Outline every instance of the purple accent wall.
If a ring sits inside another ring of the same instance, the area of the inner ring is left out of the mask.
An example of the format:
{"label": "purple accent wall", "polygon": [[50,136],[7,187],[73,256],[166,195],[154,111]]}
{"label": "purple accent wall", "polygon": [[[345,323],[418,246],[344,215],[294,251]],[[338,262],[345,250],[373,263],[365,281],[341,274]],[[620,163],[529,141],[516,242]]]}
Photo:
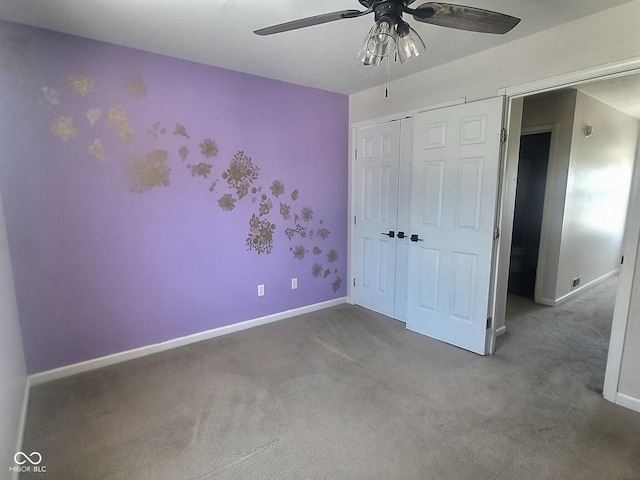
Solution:
{"label": "purple accent wall", "polygon": [[[0,189],[4,205],[28,372],[35,373],[259,317],[346,296],[347,263],[348,97],[34,28],[0,22]],[[208,138],[214,146],[207,157],[200,147]],[[265,284],[266,296],[257,297],[257,284]],[[298,290],[290,290],[291,277],[298,277]]]}

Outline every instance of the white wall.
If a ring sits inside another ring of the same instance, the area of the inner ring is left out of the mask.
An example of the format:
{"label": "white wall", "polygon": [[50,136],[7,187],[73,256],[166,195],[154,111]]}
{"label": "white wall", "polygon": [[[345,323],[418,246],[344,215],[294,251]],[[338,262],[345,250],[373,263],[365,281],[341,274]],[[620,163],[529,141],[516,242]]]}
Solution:
{"label": "white wall", "polygon": [[[581,276],[580,289],[615,272],[619,269],[632,173],[637,141],[638,121],[579,91],[575,110],[562,233],[555,299],[560,301],[572,292],[572,279]],[[584,131],[586,125],[593,125],[593,135],[586,137]]]}
{"label": "white wall", "polygon": [[0,198],[0,378],[2,382],[0,390],[0,468],[4,472],[8,472],[8,468],[13,465],[13,458],[15,454],[20,433],[23,404],[26,394],[27,375],[22,342],[18,318],[18,313],[8,246],[2,202]]}
{"label": "white wall", "polygon": [[[465,97],[472,100],[495,96],[501,88],[512,87],[585,69],[640,57],[640,36],[638,32],[638,20],[640,16],[640,0],[635,0],[628,3],[510,43],[389,83],[389,98],[384,98],[381,88],[369,89],[350,96],[350,122],[363,121],[393,115],[431,105]],[[623,364],[624,381],[619,382],[620,392],[640,397],[640,376],[638,372],[638,359],[640,355],[640,310],[636,309],[630,315]],[[640,277],[633,287],[634,298],[640,303]],[[640,208],[640,205],[632,204],[629,208]],[[634,359],[636,363],[630,363],[626,359]],[[625,367],[631,372],[627,376]]]}

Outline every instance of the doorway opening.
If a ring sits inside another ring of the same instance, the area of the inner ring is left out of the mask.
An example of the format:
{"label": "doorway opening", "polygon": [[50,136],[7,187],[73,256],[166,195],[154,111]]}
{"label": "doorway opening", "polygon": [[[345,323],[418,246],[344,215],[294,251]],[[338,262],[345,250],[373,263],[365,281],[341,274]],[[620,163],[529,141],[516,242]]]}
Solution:
{"label": "doorway opening", "polygon": [[[593,316],[593,309],[607,310],[602,312],[607,320],[606,325],[611,333],[607,334],[603,329],[600,333],[605,341],[603,352],[598,356],[602,358],[606,355],[606,362],[598,366],[599,376],[605,368],[604,382],[601,377],[595,382],[593,377],[588,383],[590,388],[599,392],[602,387],[604,397],[609,400],[627,406],[618,389],[618,382],[620,377],[622,365],[622,355],[631,297],[633,276],[633,268],[619,270],[620,275],[608,278],[600,284],[595,289],[589,288],[587,296],[581,295],[575,299],[575,303],[589,303],[589,317]],[[637,77],[640,72],[637,68],[638,62],[633,63],[634,68],[615,66],[608,67],[604,70],[579,72],[570,76],[566,75],[557,77],[540,82],[507,88],[506,92],[509,98],[510,117],[509,130],[513,132],[516,146],[507,156],[511,163],[507,162],[505,172],[511,172],[509,177],[513,183],[505,188],[504,200],[507,206],[511,200],[511,208],[507,208],[503,217],[506,233],[503,237],[508,243],[502,243],[502,257],[508,259],[511,252],[512,240],[508,230],[513,222],[517,183],[519,141],[521,140],[520,129],[522,125],[519,120],[522,114],[523,101],[533,96],[559,91],[566,88],[579,86],[592,85],[598,88],[602,85],[607,85],[607,92],[613,91],[610,87],[618,78],[623,79],[626,83],[629,78]],[[637,256],[638,228],[639,223],[637,211],[630,207],[627,213],[625,233],[621,250],[625,263],[635,264]],[[544,309],[552,303],[543,302],[539,305],[526,298],[507,294],[507,281],[509,277],[509,263],[504,261],[501,276],[498,281],[503,298],[510,296],[512,300],[520,299],[537,308]],[[626,177],[632,177],[630,206],[637,201],[638,183],[637,176],[638,146],[636,142],[636,149],[634,154],[635,166],[633,174]],[[598,308],[593,302],[602,289],[613,292],[609,299],[607,309],[602,308],[602,302]],[[576,138],[582,138],[581,134],[590,141],[595,138],[590,135],[591,129],[587,130],[583,124]],[[546,264],[541,264],[538,272],[538,283],[545,279],[547,273]],[[496,331],[499,336],[507,332],[506,325],[498,323]],[[589,265],[592,260],[598,261],[603,257],[597,254],[588,258],[582,265]],[[599,225],[593,225],[598,229],[603,229],[603,225],[609,225],[609,217]],[[547,230],[543,231],[541,246],[545,249],[547,244],[545,238]],[[596,184],[602,185],[607,183],[599,175]],[[547,187],[547,196],[553,191],[551,183]],[[569,336],[567,342],[576,342],[575,336]],[[541,263],[546,252],[542,251],[540,257]],[[554,171],[550,161],[549,174]],[[602,126],[608,126],[610,122],[603,122]],[[573,255],[575,251],[571,249],[567,251]],[[507,314],[497,309],[498,314]],[[550,123],[546,121],[540,121],[539,124]],[[514,314],[514,309],[510,308],[510,314]],[[559,313],[556,309],[551,309],[552,312]],[[555,145],[556,135],[551,146]],[[623,178],[617,174],[616,179]],[[574,288],[576,282],[574,277],[573,282]],[[566,299],[560,296],[561,302]],[[616,134],[621,129],[615,129]],[[506,315],[498,318],[505,319]],[[571,285],[571,277],[568,284]],[[638,410],[636,406],[631,408]],[[612,137],[609,135],[602,138]],[[637,116],[630,114],[631,117]],[[585,123],[591,124],[591,121]]]}
{"label": "doorway opening", "polygon": [[508,293],[529,298],[534,298],[536,275],[542,223],[542,219],[551,137],[551,131],[538,133],[525,134],[521,135],[513,226],[508,287]]}

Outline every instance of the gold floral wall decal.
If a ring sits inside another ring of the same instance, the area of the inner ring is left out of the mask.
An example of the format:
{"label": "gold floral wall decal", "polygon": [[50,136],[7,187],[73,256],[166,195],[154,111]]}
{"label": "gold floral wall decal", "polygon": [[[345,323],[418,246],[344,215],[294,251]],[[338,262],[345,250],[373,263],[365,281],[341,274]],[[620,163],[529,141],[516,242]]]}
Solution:
{"label": "gold floral wall decal", "polygon": [[[254,187],[256,186],[252,187],[250,191],[252,195],[257,195],[257,194],[262,192],[262,187]],[[253,197],[252,198],[252,203],[256,203],[259,199],[255,196]],[[263,194],[261,198],[262,201],[266,200],[267,196]],[[271,207],[269,208],[272,208],[272,204]]]}
{"label": "gold floral wall decal", "polygon": [[302,238],[306,238],[307,236],[307,232],[306,227],[303,226],[297,223],[295,228],[289,228],[285,229],[285,233],[289,239],[290,241],[296,234],[298,235]]}
{"label": "gold floral wall decal", "polygon": [[291,218],[291,208],[290,206],[286,204],[280,203],[280,213],[285,221]]}
{"label": "gold floral wall decal", "polygon": [[174,132],[172,133],[175,135],[180,135],[188,139],[192,138],[187,134],[186,127],[177,123],[176,124],[176,128]]}
{"label": "gold floral wall decal", "polygon": [[215,141],[214,141],[210,138],[206,139],[200,144],[201,152],[206,158],[210,158],[218,155],[218,147]]}
{"label": "gold floral wall decal", "polygon": [[52,126],[50,127],[50,131],[56,136],[61,138],[65,143],[72,138],[76,138],[77,134],[77,130],[74,126],[71,117],[61,116],[54,119]]}
{"label": "gold floral wall decal", "polygon": [[129,78],[126,87],[126,91],[131,95],[139,99],[143,96],[146,96],[147,92],[147,87],[140,75]]}
{"label": "gold floral wall decal", "polygon": [[273,235],[276,225],[270,222],[266,219],[261,219],[254,214],[253,214],[249,222],[250,230],[246,242],[247,250],[254,250],[259,254],[264,253],[268,254],[272,251],[273,245]]}
{"label": "gold floral wall decal", "polygon": [[292,249],[294,257],[299,260],[303,260],[307,252],[307,251],[303,245],[299,245]]}
{"label": "gold floral wall decal", "polygon": [[227,193],[222,196],[218,201],[219,206],[224,210],[226,211],[230,211],[234,209],[236,200],[234,199],[232,195]]}
{"label": "gold floral wall decal", "polygon": [[270,188],[273,196],[278,197],[283,194],[284,194],[284,186],[282,182],[278,180],[274,180]]}
{"label": "gold floral wall decal", "polygon": [[91,108],[86,112],[86,116],[91,126],[95,126],[95,125],[99,120],[101,116],[102,110],[99,108]]}
{"label": "gold floral wall decal", "polygon": [[315,263],[312,268],[312,273],[313,277],[319,277],[322,275],[323,271],[323,270],[322,266],[316,263]]}
{"label": "gold floral wall decal", "polygon": [[296,232],[295,229],[289,227],[287,228],[286,228],[284,232],[286,236],[287,236],[289,240],[292,240]]}
{"label": "gold floral wall decal", "polygon": [[69,85],[76,93],[83,97],[94,91],[94,80],[86,76],[82,75],[75,74],[71,74],[68,78]]}
{"label": "gold floral wall decal", "polygon": [[324,240],[326,240],[330,234],[329,230],[328,230],[325,228],[321,228],[317,230],[316,234],[321,238]]}
{"label": "gold floral wall decal", "polygon": [[43,104],[46,109],[51,110],[53,106],[56,106],[60,104],[59,95],[58,91],[56,89],[45,86],[40,89],[43,93],[43,98],[40,103]]}
{"label": "gold floral wall decal", "polygon": [[253,164],[251,158],[246,156],[243,151],[239,151],[234,156],[227,170],[222,174],[222,178],[225,179],[230,187],[236,190],[238,198],[241,199],[249,192],[249,189],[253,182],[258,179],[259,171],[259,167]]}
{"label": "gold floral wall decal", "polygon": [[267,198],[267,196],[263,194],[262,196],[262,200],[259,207],[259,216],[263,216],[269,214],[269,213],[273,207],[273,205],[271,199]]}
{"label": "gold floral wall decal", "polygon": [[[218,157],[220,153],[218,144],[211,138],[206,138],[200,143],[192,139],[184,125],[175,122],[175,130],[165,128],[165,123],[161,119],[150,126],[152,119],[143,130],[157,141],[175,143],[171,155],[171,159],[186,168],[192,177],[201,177],[209,180],[200,186],[214,193],[219,208],[234,215],[245,214],[248,218],[249,228],[245,238],[246,251],[268,255],[272,253],[276,243],[290,241],[286,246],[295,260],[307,260],[313,253],[311,275],[323,282],[327,289],[330,284],[335,292],[341,287],[341,280],[334,266],[338,260],[338,250],[328,242],[320,248],[320,240],[327,240],[331,233],[323,225],[310,205],[305,206],[304,194],[297,189],[290,191],[280,179],[260,179],[261,169],[243,150],[237,151],[225,169],[198,156],[198,150],[206,158]],[[148,153],[134,153],[128,156],[125,165],[129,189],[133,192],[146,192],[156,188],[169,186],[171,182],[170,154],[167,150],[156,149]],[[103,121],[120,134],[121,139],[128,142],[134,141],[135,133],[121,102],[109,109],[89,108],[84,114],[92,127]],[[70,117],[58,116],[50,128],[51,132],[65,142],[78,137],[79,132]],[[68,77],[70,84],[80,96],[85,97],[94,90],[93,79],[76,75]],[[49,87],[43,87],[40,102],[49,110],[56,110],[61,101],[56,90]],[[95,138],[87,148],[89,154],[102,162],[107,162],[105,145],[109,146],[109,152],[112,157],[110,143],[103,145],[101,138]],[[136,84],[131,77],[127,92],[139,98],[147,93],[143,82]],[[94,100],[84,100],[86,107],[95,106]],[[160,138],[167,134],[184,138]],[[244,200],[244,209],[236,208]],[[280,229],[277,225],[281,220],[285,222]],[[300,263],[306,271],[305,263]],[[189,175],[183,173],[182,178]]]}
{"label": "gold floral wall decal", "polygon": [[128,174],[131,192],[143,192],[159,186],[167,186],[171,183],[169,179],[170,169],[166,164],[168,157],[168,151],[160,150],[155,150],[146,154],[133,154],[129,156]]}
{"label": "gold floral wall decal", "polygon": [[164,135],[166,132],[166,128],[161,125],[161,122],[157,122],[146,132],[148,133],[156,139],[157,139],[159,135]]}
{"label": "gold floral wall decal", "polygon": [[187,157],[188,157],[189,151],[188,147],[184,146],[182,146],[179,150],[179,154],[183,162],[186,161]]}
{"label": "gold floral wall decal", "polygon": [[311,208],[304,207],[302,210],[302,215],[301,213],[302,219],[303,221],[308,222],[312,220],[313,216],[313,212]]}
{"label": "gold floral wall decal", "polygon": [[130,142],[134,140],[135,139],[135,135],[133,130],[128,124],[120,129],[120,136],[122,140],[126,142]]}
{"label": "gold floral wall decal", "polygon": [[108,111],[108,121],[109,125],[115,129],[119,129],[123,126],[128,124],[128,119],[126,114],[121,104],[119,104]]}
{"label": "gold floral wall decal", "polygon": [[186,165],[191,170],[191,174],[193,177],[198,176],[202,177],[207,178],[210,173],[213,165],[202,162],[196,165]]}
{"label": "gold floral wall decal", "polygon": [[89,153],[96,158],[102,161],[102,162],[106,162],[106,158],[104,148],[102,142],[96,138],[93,142],[88,148]]}
{"label": "gold floral wall decal", "polygon": [[108,113],[108,122],[110,126],[120,132],[120,136],[123,140],[128,142],[133,141],[135,137],[133,129],[130,127],[126,113],[120,103],[117,106],[110,109]]}

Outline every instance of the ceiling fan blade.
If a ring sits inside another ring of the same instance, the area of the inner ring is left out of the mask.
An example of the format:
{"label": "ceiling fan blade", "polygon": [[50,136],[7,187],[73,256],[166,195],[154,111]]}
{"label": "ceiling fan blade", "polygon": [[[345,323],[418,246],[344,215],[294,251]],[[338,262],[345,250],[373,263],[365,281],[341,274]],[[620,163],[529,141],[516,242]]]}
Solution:
{"label": "ceiling fan blade", "polygon": [[339,20],[347,18],[354,18],[371,12],[371,9],[363,12],[356,10],[343,10],[304,18],[264,28],[254,31],[255,34],[263,36],[289,31]]}
{"label": "ceiling fan blade", "polygon": [[421,5],[414,9],[410,9],[410,12],[416,21],[432,24],[445,27],[482,33],[505,34],[515,27],[520,21],[520,19],[512,16],[496,12],[473,7],[442,3],[430,2]]}

